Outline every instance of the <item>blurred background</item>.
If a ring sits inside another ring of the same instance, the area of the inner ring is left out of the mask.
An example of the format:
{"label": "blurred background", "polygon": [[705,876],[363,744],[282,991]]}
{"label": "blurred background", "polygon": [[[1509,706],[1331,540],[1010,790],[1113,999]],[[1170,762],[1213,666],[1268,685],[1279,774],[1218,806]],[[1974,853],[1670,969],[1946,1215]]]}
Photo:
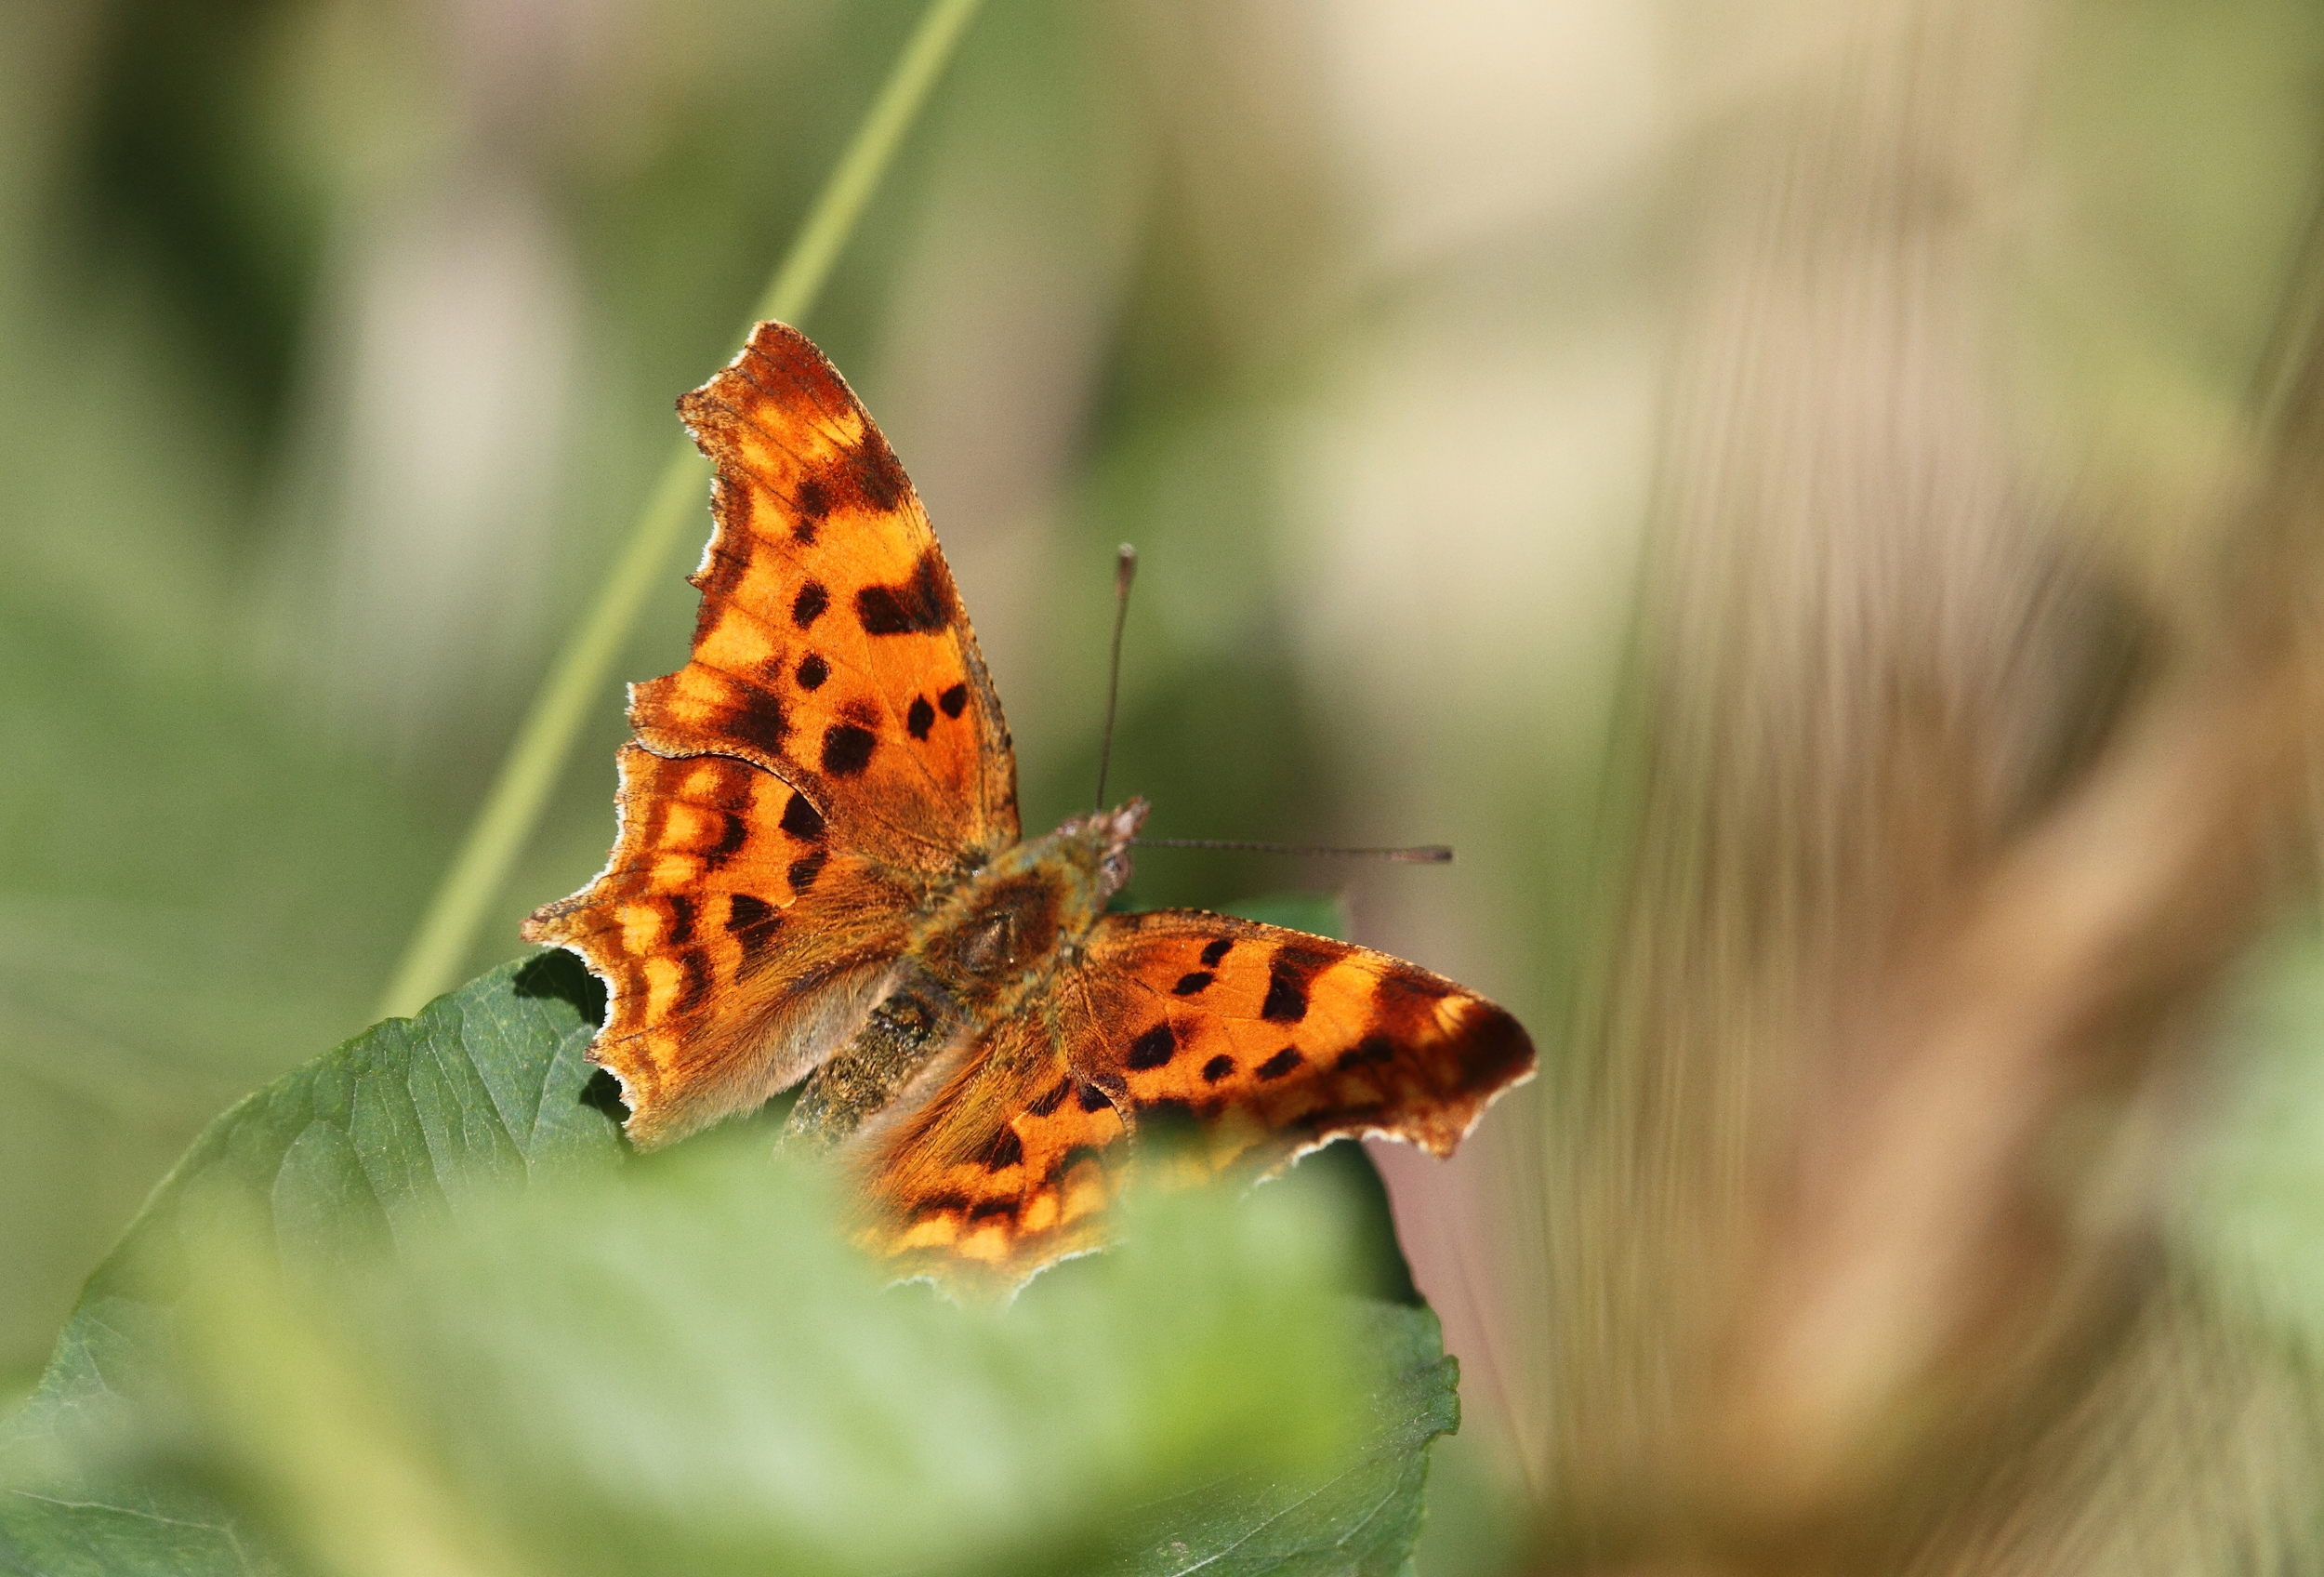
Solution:
{"label": "blurred background", "polygon": [[[1456,844],[1450,869],[1320,868],[1155,852],[1133,890],[1148,905],[1343,887],[1357,935],[1487,991],[1533,1028],[1545,1067],[1451,1165],[1381,1153],[1409,1255],[1464,1362],[1468,1428],[1438,1451],[1426,1570],[2222,1570],[2324,1560],[2312,1351],[2324,1319],[2324,955],[2304,917],[2310,497],[2313,219],[2324,150],[2324,15],[2291,0],[1750,5],[1681,0],[989,0],[811,320],[927,499],[1010,716],[1030,828],[1080,809],[1096,766],[1113,543],[1141,548],[1113,782],[1155,801],[1154,834]],[[676,437],[671,402],[731,356],[746,311],[921,7],[908,0],[9,0],[0,17],[0,1386],[29,1385],[79,1282],[196,1129],[238,1095],[363,1027],[519,716]],[[463,975],[516,954],[521,916],[587,880],[612,839],[613,692]],[[693,538],[640,623],[625,678],[683,661]]]}

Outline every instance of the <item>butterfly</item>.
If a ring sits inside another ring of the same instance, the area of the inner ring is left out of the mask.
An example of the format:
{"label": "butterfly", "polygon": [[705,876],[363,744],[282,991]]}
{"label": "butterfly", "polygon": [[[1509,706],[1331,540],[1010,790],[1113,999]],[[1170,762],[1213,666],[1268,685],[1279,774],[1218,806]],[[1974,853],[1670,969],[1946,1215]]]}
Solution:
{"label": "butterfly", "polygon": [[588,1054],[619,1080],[636,1146],[660,1146],[802,1083],[783,1142],[829,1152],[855,1179],[860,1239],[912,1273],[957,1286],[1008,1286],[1103,1240],[1104,1213],[1142,1152],[1170,1151],[1176,1174],[1265,1176],[1335,1137],[1383,1134],[1448,1156],[1497,1094],[1532,1073],[1535,1050],[1509,1013],[1445,978],[1381,952],[1208,911],[1108,912],[1148,807],[1140,800],[1069,820],[1044,838],[1021,840],[1011,739],[969,621],[921,504],[887,443],[835,369],[796,329],[766,322],[733,363],[678,406],[714,470],[712,537],[693,576],[702,597],[690,660],[680,671],[630,687],[631,742],[619,750],[618,835],[605,868],[578,894],[533,913],[524,937],[574,949],[609,987],[608,1014]]}

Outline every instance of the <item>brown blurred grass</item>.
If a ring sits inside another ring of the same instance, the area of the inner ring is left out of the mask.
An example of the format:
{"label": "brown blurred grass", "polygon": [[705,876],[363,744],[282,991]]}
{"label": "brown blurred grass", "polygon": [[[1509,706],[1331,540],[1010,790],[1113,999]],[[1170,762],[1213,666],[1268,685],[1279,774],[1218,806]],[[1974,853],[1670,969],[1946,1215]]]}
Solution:
{"label": "brown blurred grass", "polygon": [[[2061,16],[1974,4],[1895,4],[1816,14],[1736,95],[1699,165],[1693,296],[1663,443],[1641,642],[1636,808],[1614,857],[1614,929],[1535,1139],[1502,1130],[1491,1162],[1530,1210],[1494,1209],[1465,1252],[1499,1270],[1469,1339],[1492,1354],[1540,1517],[1536,1570],[1641,1571],[2025,1571],[2305,1569],[2323,1483],[2314,1393],[2299,1354],[2253,1332],[2188,1275],[2166,1231],[2225,972],[2309,885],[2319,668],[2317,257],[2296,246],[2310,194],[2283,215],[2261,299],[2265,351],[2172,452],[2109,454],[2112,388],[2058,400],[2061,340],[2011,295],[2045,258],[2027,219],[2060,198],[2034,126],[2075,35]],[[1702,54],[1767,40],[1767,18],[1736,16]],[[2047,431],[2027,421],[2029,367],[2048,377]],[[2171,494],[2143,496],[2135,468],[2176,464]]]}

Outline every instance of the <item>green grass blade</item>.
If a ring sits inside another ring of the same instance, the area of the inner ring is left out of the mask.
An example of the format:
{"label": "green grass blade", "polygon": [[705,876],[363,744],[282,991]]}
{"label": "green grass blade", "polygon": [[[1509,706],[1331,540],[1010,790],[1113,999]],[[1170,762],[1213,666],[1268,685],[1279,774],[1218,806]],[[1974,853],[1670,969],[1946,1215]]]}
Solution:
{"label": "green grass blade", "polygon": [[[564,770],[590,707],[601,696],[647,593],[673,557],[676,543],[701,507],[706,475],[693,444],[680,441],[598,595],[552,667],[477,815],[405,949],[375,1016],[408,1015],[453,984],[486,912],[537,824],[547,799]],[[932,0],[815,203],[749,320],[774,319],[795,323],[807,313],[982,0]]]}

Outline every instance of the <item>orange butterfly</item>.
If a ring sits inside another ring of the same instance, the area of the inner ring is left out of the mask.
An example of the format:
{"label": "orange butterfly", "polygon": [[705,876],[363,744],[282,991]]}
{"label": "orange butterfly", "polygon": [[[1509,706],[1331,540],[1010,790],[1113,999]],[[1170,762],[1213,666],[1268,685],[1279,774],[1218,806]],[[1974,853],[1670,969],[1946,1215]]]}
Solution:
{"label": "orange butterfly", "polygon": [[942,1280],[1007,1285],[1101,1241],[1100,1216],[1141,1136],[1170,1132],[1199,1172],[1264,1175],[1334,1137],[1385,1134],[1448,1155],[1496,1095],[1532,1072],[1534,1048],[1511,1014],[1446,979],[1385,955],[1317,936],[1201,911],[1104,912],[1128,878],[1143,801],[1074,819],[1041,840],[1020,842],[1011,743],[969,622],[919,500],[881,434],[823,354],[793,328],[767,322],[728,368],[679,404],[689,431],[715,465],[714,532],[693,582],[703,593],[691,662],[677,673],[631,687],[634,742],[620,750],[619,833],[606,868],[587,888],[532,915],[525,938],[574,948],[610,987],[609,1015],[589,1054],[619,1080],[640,1148],[667,1143],[804,1081],[786,1138],[833,1149],[861,1178],[866,1242]]}

